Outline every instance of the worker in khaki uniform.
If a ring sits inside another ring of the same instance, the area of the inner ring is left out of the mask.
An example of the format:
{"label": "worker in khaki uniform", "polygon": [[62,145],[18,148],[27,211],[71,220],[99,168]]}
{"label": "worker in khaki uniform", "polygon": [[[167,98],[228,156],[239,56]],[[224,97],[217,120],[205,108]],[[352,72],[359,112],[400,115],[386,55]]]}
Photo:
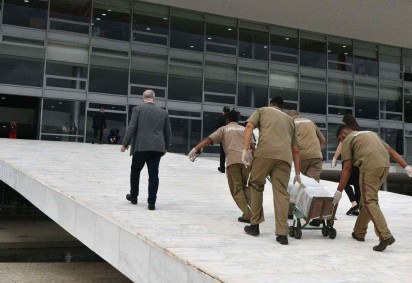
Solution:
{"label": "worker in khaki uniform", "polygon": [[401,156],[380,138],[376,133],[369,131],[354,131],[345,125],[338,127],[337,136],[342,145],[342,154],[343,169],[340,181],[334,196],[334,203],[337,204],[342,196],[342,192],[351,176],[352,164],[359,167],[360,174],[359,181],[361,192],[361,205],[359,214],[353,230],[352,237],[359,241],[364,241],[367,230],[368,224],[371,220],[374,225],[376,234],[379,238],[380,242],[378,245],[373,247],[373,251],[381,251],[385,250],[387,246],[394,243],[395,239],[388,228],[385,218],[379,206],[378,199],[378,191],[386,179],[390,166],[388,154],[401,166],[406,169],[407,174],[412,178],[412,168],[403,160]]}
{"label": "worker in khaki uniform", "polygon": [[[249,223],[250,222],[251,212],[249,206],[250,193],[247,184],[250,171],[242,163],[242,154],[244,127],[238,124],[240,113],[233,109],[225,115],[227,115],[228,124],[219,128],[207,138],[194,147],[189,153],[189,157],[193,162],[196,157],[196,152],[206,146],[212,144],[218,144],[222,141],[223,149],[226,155],[226,173],[231,194],[235,202],[243,214],[237,221]],[[249,145],[254,143],[253,138],[249,138]],[[251,154],[251,150],[248,150],[248,154]]]}
{"label": "worker in khaki uniform", "polygon": [[[288,244],[287,234],[289,230],[287,220],[290,197],[287,191],[287,187],[290,177],[292,158],[295,166],[295,181],[303,185],[300,179],[300,157],[297,138],[295,134],[295,126],[293,120],[287,114],[282,111],[283,107],[283,100],[280,96],[271,100],[269,107],[263,107],[255,111],[248,119],[243,140],[243,148],[242,161],[247,167],[251,163],[250,191],[251,195],[251,206],[252,216],[250,221],[251,225],[244,228],[245,232],[250,235],[256,236],[260,234],[259,227],[259,223],[264,222],[264,214],[262,205],[263,201],[263,193],[267,175],[271,178],[274,201],[276,233],[276,239],[279,243],[284,245]],[[252,132],[256,126],[259,130],[259,142],[252,161],[247,151]]]}
{"label": "worker in khaki uniform", "polygon": [[321,149],[325,143],[325,139],[323,135],[319,129],[314,122],[306,118],[300,117],[297,111],[291,109],[288,113],[294,121],[297,138],[299,143],[300,155],[300,172],[304,175],[314,179],[319,182],[322,169],[323,160],[322,155]]}

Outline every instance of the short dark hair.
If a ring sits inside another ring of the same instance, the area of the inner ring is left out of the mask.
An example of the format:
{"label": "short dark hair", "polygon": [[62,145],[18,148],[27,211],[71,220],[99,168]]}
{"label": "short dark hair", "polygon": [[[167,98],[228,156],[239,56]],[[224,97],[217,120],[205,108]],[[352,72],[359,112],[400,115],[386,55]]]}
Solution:
{"label": "short dark hair", "polygon": [[235,110],[235,108],[233,108],[227,115],[227,120],[228,118],[229,122],[237,122],[239,121],[240,113],[240,112]]}
{"label": "short dark hair", "polygon": [[357,122],[354,116],[350,114],[345,114],[342,120],[342,122],[346,124],[349,128],[353,130],[358,131],[360,130],[360,127]]}
{"label": "short dark hair", "polygon": [[230,107],[226,106],[223,107],[223,112],[225,113],[229,113],[230,111]]}
{"label": "short dark hair", "polygon": [[277,106],[281,108],[283,108],[284,102],[283,98],[281,97],[275,97],[271,99],[270,104],[272,106]]}
{"label": "short dark hair", "polygon": [[340,125],[337,130],[336,135],[337,138],[341,133],[342,132],[346,129],[350,129],[351,128],[344,124],[342,125]]}

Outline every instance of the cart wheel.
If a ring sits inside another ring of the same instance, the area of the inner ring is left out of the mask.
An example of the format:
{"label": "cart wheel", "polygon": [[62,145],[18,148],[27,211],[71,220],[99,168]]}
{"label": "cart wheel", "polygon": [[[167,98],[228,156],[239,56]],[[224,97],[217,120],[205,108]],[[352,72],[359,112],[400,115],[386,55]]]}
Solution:
{"label": "cart wheel", "polygon": [[323,228],[322,226],[322,234],[325,238],[326,237],[329,235],[329,231],[328,227],[324,226]]}
{"label": "cart wheel", "polygon": [[337,232],[335,231],[337,230],[331,227],[329,230],[329,238],[332,239],[336,238]]}
{"label": "cart wheel", "polygon": [[300,239],[302,236],[302,230],[299,228],[295,228],[294,233],[295,240],[296,239]]}
{"label": "cart wheel", "polygon": [[289,235],[290,237],[294,237],[295,233],[295,228],[292,226],[290,226],[289,229]]}

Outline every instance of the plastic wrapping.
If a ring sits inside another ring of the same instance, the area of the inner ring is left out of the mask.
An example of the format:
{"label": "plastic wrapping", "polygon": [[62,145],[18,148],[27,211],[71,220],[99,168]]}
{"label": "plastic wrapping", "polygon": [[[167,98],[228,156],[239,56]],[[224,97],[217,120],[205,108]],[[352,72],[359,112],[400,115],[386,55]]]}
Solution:
{"label": "plastic wrapping", "polygon": [[297,196],[296,205],[303,214],[307,217],[309,213],[309,209],[310,209],[313,197],[331,197],[330,193],[325,189],[323,188],[318,184],[318,186],[316,187],[308,187],[300,191]]}
{"label": "plastic wrapping", "polygon": [[[290,196],[290,203],[295,204],[296,204],[297,199],[298,195],[301,190],[301,189],[298,183],[295,183],[295,185],[293,185],[294,175],[292,172],[288,185],[288,189],[287,190]],[[320,185],[317,181],[312,178],[310,178],[301,174],[301,180],[306,187],[311,188],[318,188],[321,186]]]}

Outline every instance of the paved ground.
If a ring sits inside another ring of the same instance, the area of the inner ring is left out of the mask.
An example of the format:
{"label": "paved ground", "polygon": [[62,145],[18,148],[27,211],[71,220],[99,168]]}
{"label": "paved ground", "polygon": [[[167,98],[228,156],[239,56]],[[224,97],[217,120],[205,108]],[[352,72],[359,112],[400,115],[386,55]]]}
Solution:
{"label": "paved ground", "polygon": [[[282,246],[275,242],[272,194],[268,186],[265,191],[264,204],[267,219],[261,226],[261,236],[254,238],[243,233],[244,225],[236,220],[240,214],[231,197],[227,187],[225,175],[217,172],[217,161],[199,158],[195,163],[190,162],[186,156],[168,153],[162,160],[160,171],[160,188],[155,211],[147,211],[147,173],[143,171],[141,181],[141,192],[138,205],[134,206],[124,200],[124,196],[128,191],[128,185],[131,157],[119,152],[119,146],[30,141],[0,139],[0,159],[25,172],[43,183],[80,202],[123,228],[138,234],[182,260],[195,266],[219,280],[226,282],[383,282],[410,282],[412,274],[409,263],[412,253],[412,229],[410,225],[412,216],[412,197],[385,192],[380,192],[381,206],[397,242],[381,254],[371,250],[378,241],[371,226],[363,244],[350,238],[355,217],[345,215],[350,203],[345,196],[340,204],[335,225],[338,235],[334,240],[322,237],[319,231],[303,231],[302,240],[290,239],[288,246]],[[331,193],[335,191],[337,184],[321,181]]]}

